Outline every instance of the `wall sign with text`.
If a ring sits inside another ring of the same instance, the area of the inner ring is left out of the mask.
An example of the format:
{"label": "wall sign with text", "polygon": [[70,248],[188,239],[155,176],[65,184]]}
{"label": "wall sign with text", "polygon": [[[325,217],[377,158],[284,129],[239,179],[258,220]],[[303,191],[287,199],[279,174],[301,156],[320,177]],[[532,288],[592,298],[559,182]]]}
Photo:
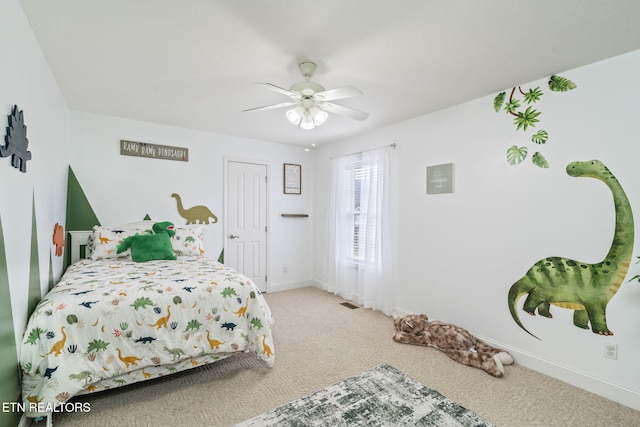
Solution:
{"label": "wall sign with text", "polygon": [[154,144],[133,141],[121,140],[120,143],[120,154],[130,156],[181,161],[188,162],[188,148],[177,147]]}
{"label": "wall sign with text", "polygon": [[454,193],[454,164],[451,163],[437,165],[427,166],[427,194],[433,194]]}

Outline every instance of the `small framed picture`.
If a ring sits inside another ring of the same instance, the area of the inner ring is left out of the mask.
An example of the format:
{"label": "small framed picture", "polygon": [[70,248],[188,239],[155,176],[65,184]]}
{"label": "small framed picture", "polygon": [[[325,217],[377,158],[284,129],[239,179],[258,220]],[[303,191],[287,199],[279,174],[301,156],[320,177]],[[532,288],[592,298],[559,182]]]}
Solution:
{"label": "small framed picture", "polygon": [[285,194],[301,194],[301,165],[297,164],[290,164],[284,163],[284,177],[283,181],[284,185],[284,189],[283,190]]}
{"label": "small framed picture", "polygon": [[451,163],[437,165],[427,166],[427,194],[433,194],[454,193],[454,164]]}

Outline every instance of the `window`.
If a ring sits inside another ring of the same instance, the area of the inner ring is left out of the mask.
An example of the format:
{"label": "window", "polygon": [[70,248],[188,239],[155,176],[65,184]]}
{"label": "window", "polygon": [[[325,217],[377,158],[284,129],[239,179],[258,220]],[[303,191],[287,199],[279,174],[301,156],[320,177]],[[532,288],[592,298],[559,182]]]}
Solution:
{"label": "window", "polygon": [[367,251],[375,254],[371,247],[367,248],[367,242],[375,241],[375,235],[366,235],[367,227],[373,230],[374,234],[376,229],[375,225],[376,217],[368,217],[368,200],[370,196],[367,194],[363,194],[363,189],[374,188],[377,186],[378,174],[378,164],[363,164],[362,159],[362,154],[357,154],[353,166],[353,183],[353,209],[350,213],[353,217],[353,228],[351,248],[351,253],[352,259],[356,262],[362,262]]}
{"label": "window", "polygon": [[327,223],[328,229],[324,276],[322,280],[325,289],[368,308],[373,308],[389,314],[394,306],[395,297],[392,277],[395,269],[394,250],[395,205],[393,195],[390,191],[391,183],[394,175],[393,145],[356,154],[332,159],[332,175]]}

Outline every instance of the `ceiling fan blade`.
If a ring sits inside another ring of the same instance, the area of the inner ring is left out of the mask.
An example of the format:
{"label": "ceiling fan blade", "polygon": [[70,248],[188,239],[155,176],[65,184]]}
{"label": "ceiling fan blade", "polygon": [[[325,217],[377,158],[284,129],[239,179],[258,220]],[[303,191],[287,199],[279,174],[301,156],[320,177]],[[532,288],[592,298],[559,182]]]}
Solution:
{"label": "ceiling fan blade", "polygon": [[295,99],[300,99],[301,95],[300,94],[281,87],[274,85],[270,83],[258,82],[255,83],[271,90],[285,95],[291,97]]}
{"label": "ceiling fan blade", "polygon": [[331,89],[320,92],[314,93],[314,98],[323,101],[328,101],[349,98],[362,95],[362,91],[357,88],[353,86],[338,87],[340,88]]}
{"label": "ceiling fan blade", "polygon": [[290,101],[288,102],[287,102],[271,105],[259,107],[252,108],[244,110],[243,111],[243,112],[256,111],[261,111],[274,109],[291,106],[296,105],[299,103],[294,101]]}
{"label": "ceiling fan blade", "polygon": [[366,119],[369,115],[368,113],[364,112],[354,109],[329,102],[324,102],[319,104],[319,106],[322,110],[347,117],[357,120],[362,121]]}

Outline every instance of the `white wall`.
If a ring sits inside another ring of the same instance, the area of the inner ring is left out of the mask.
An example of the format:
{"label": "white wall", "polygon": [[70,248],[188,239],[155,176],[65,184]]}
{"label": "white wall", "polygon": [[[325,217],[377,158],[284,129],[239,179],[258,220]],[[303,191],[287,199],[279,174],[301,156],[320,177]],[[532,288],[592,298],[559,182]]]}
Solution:
{"label": "white wall", "polygon": [[[601,159],[622,183],[636,216],[636,236],[640,235],[640,151],[636,123],[640,114],[640,51],[559,74],[577,83],[578,89],[563,93],[549,91],[546,79],[522,85],[526,90],[540,86],[546,94],[536,106],[542,112],[537,129],[546,129],[551,136],[545,146],[535,147],[530,141],[530,133],[516,132],[511,117],[493,110],[493,95],[385,128],[362,137],[322,147],[316,151],[316,225],[314,243],[316,250],[315,279],[321,279],[329,176],[329,159],[333,156],[397,142],[399,216],[397,300],[399,312],[421,312],[439,320],[455,323],[514,352],[518,362],[640,409],[640,340],[640,285],[636,282],[624,284],[608,305],[607,321],[615,336],[604,337],[574,327],[571,310],[552,308],[554,319],[521,315],[524,325],[542,340],[531,337],[512,321],[507,305],[507,291],[537,260],[550,256],[562,256],[586,262],[601,262],[610,247],[614,225],[614,207],[609,189],[595,179],[569,177],[564,170],[570,161]],[[426,166],[455,162],[455,194],[426,195]],[[540,169],[528,162],[512,167],[505,160],[506,149],[513,145],[526,145],[532,154],[538,148],[552,165],[549,169]],[[603,358],[603,342],[618,343],[618,361]],[[640,273],[640,265],[632,265],[628,278]]]}
{"label": "white wall", "polygon": [[[311,284],[312,275],[312,246],[308,243],[312,239],[313,215],[305,219],[280,217],[282,213],[311,213],[313,206],[313,170],[312,153],[304,151],[303,147],[266,142],[201,132],[180,128],[73,111],[71,118],[71,137],[72,153],[69,163],[102,225],[113,226],[143,219],[147,213],[154,220],[169,220],[178,225],[186,223],[178,213],[175,199],[171,198],[172,192],[181,195],[184,206],[205,205],[219,218],[218,223],[206,225],[206,252],[216,259],[223,247],[223,230],[224,158],[268,161],[269,222],[268,291],[274,291]],[[119,150],[120,139],[157,144],[189,148],[189,162],[121,156]],[[302,195],[283,195],[283,163],[302,164]]]}
{"label": "white wall", "polygon": [[[66,169],[69,133],[69,110],[18,1],[14,0],[1,0],[0,5],[0,99],[0,128],[4,137],[14,104],[23,111],[32,159],[28,161],[26,174],[11,166],[11,156],[0,159],[0,216],[7,271],[2,273],[2,286],[6,286],[4,278],[8,279],[9,289],[2,289],[3,299],[0,304],[4,316],[0,331],[3,353],[0,363],[2,400],[6,402],[19,400],[19,367],[15,362],[27,321],[30,290],[46,292],[50,281],[56,281],[61,275],[63,266],[62,257],[56,257],[52,239],[55,223],[65,224]],[[14,425],[25,422],[19,413],[3,412],[0,416],[0,425]],[[34,212],[37,238],[32,240],[32,234]],[[14,337],[16,346],[9,344]],[[3,136],[0,144],[5,145]]]}
{"label": "white wall", "polygon": [[[0,68],[0,115],[2,136],[8,124],[7,118],[15,104],[23,111],[32,159],[27,162],[27,174],[11,167],[11,158],[0,158],[0,211],[7,255],[7,263],[16,338],[19,343],[26,325],[30,264],[32,215],[34,203],[37,223],[39,270],[42,290],[46,291],[48,284],[50,259],[53,258],[52,272],[57,279],[62,271],[62,259],[52,255],[55,250],[51,243],[55,223],[65,224],[66,171],[69,131],[69,110],[23,12],[17,0],[0,1],[0,56],[2,60]],[[3,136],[0,143],[5,144]]]}

